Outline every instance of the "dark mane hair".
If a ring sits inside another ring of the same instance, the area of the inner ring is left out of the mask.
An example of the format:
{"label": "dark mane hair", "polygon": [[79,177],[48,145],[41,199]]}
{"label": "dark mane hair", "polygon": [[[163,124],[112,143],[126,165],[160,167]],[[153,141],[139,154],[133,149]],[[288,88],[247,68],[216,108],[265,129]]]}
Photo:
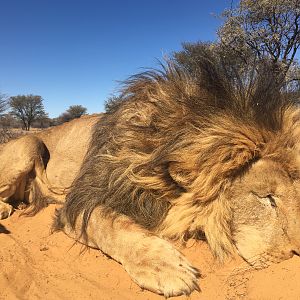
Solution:
{"label": "dark mane hair", "polygon": [[[117,104],[103,116],[95,128],[86,159],[69,195],[63,212],[73,228],[79,215],[83,213],[82,234],[86,235],[86,227],[92,212],[99,205],[103,206],[107,213],[124,214],[129,216],[140,225],[151,230],[158,230],[173,204],[185,194],[191,192],[195,195],[193,199],[181,200],[183,204],[182,215],[187,207],[196,207],[201,210],[202,206],[214,205],[215,200],[231,183],[237,177],[255,161],[261,158],[278,152],[283,146],[290,147],[293,143],[291,134],[286,134],[297,120],[293,116],[295,110],[293,101],[285,98],[274,84],[273,77],[266,65],[262,66],[250,91],[238,85],[211,53],[207,52],[199,62],[202,71],[201,78],[196,80],[175,64],[169,63],[158,71],[152,70],[131,77],[125,84]],[[182,230],[171,234],[172,238],[181,239],[189,231],[188,222],[182,225]],[[226,218],[221,221],[223,227],[229,226],[229,214],[219,213],[217,218]],[[230,235],[228,227],[224,232]]]}

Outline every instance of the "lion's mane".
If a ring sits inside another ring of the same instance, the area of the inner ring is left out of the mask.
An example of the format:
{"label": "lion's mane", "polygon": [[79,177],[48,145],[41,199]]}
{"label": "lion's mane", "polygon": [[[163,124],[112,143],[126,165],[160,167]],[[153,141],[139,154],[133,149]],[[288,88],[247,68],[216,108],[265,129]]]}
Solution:
{"label": "lion's mane", "polygon": [[223,199],[222,194],[238,176],[242,176],[255,161],[268,156],[276,157],[288,165],[287,149],[294,147],[294,137],[292,133],[298,121],[297,110],[292,100],[283,99],[278,90],[274,88],[271,74],[258,75],[252,90],[239,88],[209,55],[205,54],[201,62],[202,74],[200,79],[191,78],[185,71],[171,63],[161,71],[149,71],[130,78],[126,83],[120,99],[106,112],[95,128],[86,158],[71,191],[67,196],[67,200],[64,210],[68,223],[74,227],[78,216],[83,215],[82,231],[84,235],[91,213],[98,205],[104,206],[108,214],[126,214],[143,227],[173,239],[182,240],[203,230],[213,252],[219,257],[232,250],[231,223],[231,212],[228,200]]}

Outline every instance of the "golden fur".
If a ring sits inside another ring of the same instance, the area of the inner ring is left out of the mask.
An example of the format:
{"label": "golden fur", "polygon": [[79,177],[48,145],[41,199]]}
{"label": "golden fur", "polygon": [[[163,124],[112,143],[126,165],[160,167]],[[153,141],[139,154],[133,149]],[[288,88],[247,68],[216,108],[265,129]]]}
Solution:
{"label": "golden fur", "polygon": [[[244,99],[220,90],[226,83],[199,83],[177,68],[170,66],[164,73],[150,72],[133,77],[126,85],[122,96],[124,100],[120,101],[105,114],[100,122],[96,125],[90,148],[80,173],[68,195],[64,211],[68,222],[74,227],[78,214],[83,213],[82,232],[84,236],[89,217],[94,208],[100,205],[109,213],[125,214],[144,227],[169,239],[182,240],[198,235],[199,231],[204,231],[211,248],[216,256],[221,259],[234,249],[231,227],[232,214],[229,202],[222,198],[222,194],[233,184],[235,180],[250,168],[253,163],[260,159],[275,156],[289,166],[292,162],[285,162],[287,149],[295,146],[295,140],[291,137],[294,127],[298,126],[298,108],[290,101],[281,99],[279,95],[267,94],[262,104],[253,101],[259,101],[259,84],[253,94],[254,99]],[[268,100],[268,111],[261,108]],[[228,98],[218,98],[218,95],[228,95]],[[216,78],[222,79],[220,75]]]}
{"label": "golden fur", "polygon": [[0,152],[0,214],[4,217],[9,216],[13,210],[12,206],[5,202],[10,202],[17,206],[19,201],[27,203],[31,202],[32,206],[27,210],[27,214],[34,214],[44,207],[49,203],[60,201],[64,201],[65,195],[72,183],[81,166],[83,158],[86,152],[86,145],[89,141],[93,125],[99,120],[99,116],[90,116],[57,127],[46,130],[37,134],[30,134],[2,145]]}
{"label": "golden fur", "polygon": [[[62,200],[66,194],[66,204],[57,212],[54,227],[87,245],[98,248],[121,263],[137,284],[166,297],[190,293],[198,287],[197,279],[200,273],[167,241],[172,240],[183,242],[190,238],[205,237],[212,251],[219,260],[236,251],[251,264],[255,265],[263,258],[278,262],[300,252],[299,126],[300,114],[297,102],[282,93],[273,86],[270,74],[259,75],[253,89],[243,93],[218,66],[211,57],[204,56],[202,64],[203,71],[200,79],[192,78],[184,71],[171,64],[160,72],[147,72],[133,77],[128,80],[118,101],[110,104],[109,110],[100,118],[82,119],[52,130],[39,134],[35,140],[18,140],[5,146],[0,155],[3,165],[0,173],[5,175],[11,161],[9,154],[13,148],[25,149],[25,154],[18,154],[10,176],[0,176],[0,196],[8,202],[16,193],[9,188],[13,185],[24,191],[24,186],[37,186],[39,193],[31,193],[32,203],[41,208],[49,197]],[[31,167],[23,168],[21,177],[16,175],[25,157]],[[28,149],[36,148],[39,143],[44,150],[28,154]],[[36,172],[36,158],[43,162],[40,172]],[[42,160],[45,149],[50,155],[47,160]]]}

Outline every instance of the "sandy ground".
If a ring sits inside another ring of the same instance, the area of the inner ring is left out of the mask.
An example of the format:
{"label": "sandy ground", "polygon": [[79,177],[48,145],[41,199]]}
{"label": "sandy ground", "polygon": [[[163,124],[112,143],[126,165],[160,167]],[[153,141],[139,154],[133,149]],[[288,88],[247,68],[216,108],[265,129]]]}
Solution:
{"label": "sandy ground", "polygon": [[[124,300],[128,299],[146,300],[165,299],[148,291],[143,291],[131,281],[128,275],[119,264],[108,258],[99,251],[93,249],[85,250],[80,244],[76,244],[62,233],[50,234],[51,221],[55,206],[51,206],[33,217],[20,217],[20,213],[16,212],[8,219],[1,221],[0,234],[0,299],[95,299],[106,300],[111,299]],[[183,251],[194,265],[202,271],[202,279],[200,279],[201,293],[195,292],[189,297],[178,297],[173,299],[278,299],[300,299],[300,260],[298,256],[289,260],[260,271],[238,271],[243,262],[239,259],[232,260],[221,266],[215,262],[210,253],[205,242],[196,242]]]}

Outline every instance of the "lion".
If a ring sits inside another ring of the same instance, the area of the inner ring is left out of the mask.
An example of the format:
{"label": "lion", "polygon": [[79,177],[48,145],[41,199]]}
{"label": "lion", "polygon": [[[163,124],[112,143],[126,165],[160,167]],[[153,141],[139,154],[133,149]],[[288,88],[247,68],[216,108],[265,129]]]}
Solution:
{"label": "lion", "polygon": [[149,71],[132,77],[126,82],[119,100],[110,104],[108,110],[100,116],[85,117],[34,135],[23,137],[5,145],[0,154],[0,214],[2,218],[9,216],[13,210],[11,203],[16,200],[30,202],[29,213],[33,214],[48,204],[54,202],[61,202],[62,206],[56,213],[53,230],[61,230],[74,239],[90,247],[97,248],[121,264],[138,286],[166,297],[190,294],[199,288],[200,271],[187,260],[177,247],[190,239],[205,238],[213,254],[221,261],[236,253],[255,268],[265,267],[289,258],[300,253],[300,190],[299,133],[300,111],[296,100],[286,98],[275,90],[270,76],[257,76],[257,82],[247,96],[237,93],[232,82],[220,70],[212,60],[204,56],[202,64],[202,78],[195,79],[184,70],[171,64],[161,71]]}

